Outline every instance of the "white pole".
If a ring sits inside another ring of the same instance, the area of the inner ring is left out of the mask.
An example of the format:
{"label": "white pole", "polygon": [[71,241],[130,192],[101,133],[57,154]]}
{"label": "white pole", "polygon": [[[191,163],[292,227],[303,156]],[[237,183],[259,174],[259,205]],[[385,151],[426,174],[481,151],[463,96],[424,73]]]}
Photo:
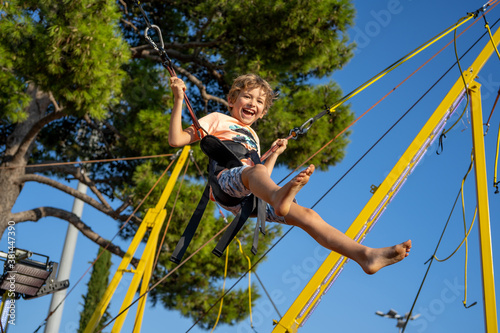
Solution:
{"label": "white pole", "polygon": [[[67,232],[58,270],[57,281],[61,281],[69,279],[78,235],[78,229],[71,224],[68,224]],[[55,311],[47,320],[44,333],[58,333],[61,321],[64,304],[63,301],[66,295],[66,289],[53,293],[49,310],[49,314],[55,310]],[[81,218],[83,210],[84,202],[79,199],[75,198],[72,210],[74,214]],[[88,186],[80,182],[79,181],[77,189],[80,192],[85,194],[87,190]]]}

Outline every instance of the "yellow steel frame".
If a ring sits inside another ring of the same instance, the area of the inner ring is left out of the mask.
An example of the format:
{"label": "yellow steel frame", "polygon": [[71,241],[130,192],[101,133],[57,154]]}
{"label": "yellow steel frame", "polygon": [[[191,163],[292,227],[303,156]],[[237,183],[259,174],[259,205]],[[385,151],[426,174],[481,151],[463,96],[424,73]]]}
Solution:
{"label": "yellow steel frame", "polygon": [[[115,274],[107,288],[100,302],[97,306],[84,332],[89,333],[94,332],[125,272],[135,273],[124,299],[120,311],[120,315],[115,321],[112,332],[120,332],[128,311],[127,308],[131,303],[140,283],[142,282],[140,292],[142,296],[147,291],[153,268],[154,258],[156,250],[159,234],[167,214],[165,206],[172,191],[183,166],[187,160],[190,149],[190,146],[185,146],[182,151],[158,203],[155,207],[148,210],[132,241]],[[132,270],[127,269],[134,254],[145,235],[147,230],[151,230],[149,237],[136,270]],[[140,332],[143,315],[147,294],[140,299],[137,311],[133,332]]]}
{"label": "yellow steel frame", "polygon": [[[402,156],[348,229],[345,234],[358,242],[363,241],[367,234],[374,226],[381,215],[407,178],[414,169],[428,148],[440,134],[447,121],[465,93],[463,79],[459,78],[450,90]],[[485,170],[477,171],[478,163],[482,170],[484,166],[484,144],[482,134],[482,120],[478,120],[476,115],[474,135],[474,149],[475,153],[478,202],[482,220],[480,229],[483,275],[483,289],[485,300],[485,306],[486,328],[488,333],[498,332],[497,328],[496,307],[493,276],[493,267],[489,229],[489,218]],[[279,322],[275,321],[276,326],[272,332],[296,332],[302,326],[342,271],[347,259],[334,252],[331,252]],[[471,66],[462,74],[468,87],[472,85],[479,86],[473,80],[478,74],[494,50],[493,43],[488,42]],[[472,93],[474,105],[481,105],[476,93]],[[493,40],[500,41],[500,28],[494,34]],[[480,113],[480,108],[475,108],[474,113]]]}
{"label": "yellow steel frame", "polygon": [[498,332],[494,276],[490,226],[489,205],[487,185],[487,178],[485,154],[483,124],[480,89],[480,83],[474,82],[470,85],[471,105],[471,116],[473,140],[473,153],[475,169],[479,227],[481,261],[483,282],[483,293],[486,332]]}

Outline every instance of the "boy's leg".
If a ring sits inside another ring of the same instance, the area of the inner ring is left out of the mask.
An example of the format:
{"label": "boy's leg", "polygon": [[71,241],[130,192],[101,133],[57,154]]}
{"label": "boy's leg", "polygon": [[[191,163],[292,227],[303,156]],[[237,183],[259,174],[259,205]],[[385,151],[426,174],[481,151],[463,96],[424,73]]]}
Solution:
{"label": "boy's leg", "polygon": [[255,195],[273,206],[277,215],[282,216],[287,215],[290,209],[290,206],[295,196],[308,181],[310,176],[314,171],[314,166],[312,165],[302,171],[288,183],[282,187],[276,185],[270,177],[267,168],[261,164],[246,168],[242,171],[242,183]]}
{"label": "boy's leg", "polygon": [[408,256],[411,246],[411,240],[405,242],[391,247],[381,248],[370,248],[356,242],[337,229],[325,222],[315,211],[301,206],[295,203],[292,203],[289,214],[284,217],[288,224],[297,226],[304,230],[311,236],[321,245],[330,250],[352,259],[358,263],[366,273],[373,274],[382,268],[400,261]]}

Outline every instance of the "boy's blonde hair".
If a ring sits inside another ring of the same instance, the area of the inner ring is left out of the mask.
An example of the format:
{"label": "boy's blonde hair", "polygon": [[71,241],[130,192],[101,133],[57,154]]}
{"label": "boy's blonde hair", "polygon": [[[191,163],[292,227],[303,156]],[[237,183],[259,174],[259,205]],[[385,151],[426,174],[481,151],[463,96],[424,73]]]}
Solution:
{"label": "boy's blonde hair", "polygon": [[[267,113],[277,95],[273,90],[269,83],[265,80],[259,76],[254,74],[247,74],[239,76],[235,79],[227,97],[229,102],[235,102],[239,94],[242,90],[260,88],[263,90],[265,97],[265,102],[264,113]],[[232,109],[230,106],[230,110]]]}

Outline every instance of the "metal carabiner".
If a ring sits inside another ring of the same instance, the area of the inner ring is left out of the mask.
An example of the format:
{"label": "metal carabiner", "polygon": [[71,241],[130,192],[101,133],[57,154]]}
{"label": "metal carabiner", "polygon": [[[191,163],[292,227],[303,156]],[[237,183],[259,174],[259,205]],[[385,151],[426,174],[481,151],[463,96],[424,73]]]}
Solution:
{"label": "metal carabiner", "polygon": [[[145,39],[156,49],[154,50],[160,51],[160,49],[150,36],[149,38],[148,32],[150,28],[150,27],[146,27],[144,34],[145,34]],[[165,49],[164,48],[164,44],[161,31],[159,27],[156,25],[152,25],[151,24],[151,28],[155,29],[159,37],[160,44],[161,46],[161,50]]]}
{"label": "metal carabiner", "polygon": [[315,120],[314,118],[310,118],[299,127],[296,127],[290,130],[289,137],[295,140],[297,139],[299,135],[301,135],[306,134],[314,122]]}
{"label": "metal carabiner", "polygon": [[300,126],[299,131],[300,129],[300,134],[305,134],[310,128],[314,122],[315,120],[314,118],[310,118]]}

